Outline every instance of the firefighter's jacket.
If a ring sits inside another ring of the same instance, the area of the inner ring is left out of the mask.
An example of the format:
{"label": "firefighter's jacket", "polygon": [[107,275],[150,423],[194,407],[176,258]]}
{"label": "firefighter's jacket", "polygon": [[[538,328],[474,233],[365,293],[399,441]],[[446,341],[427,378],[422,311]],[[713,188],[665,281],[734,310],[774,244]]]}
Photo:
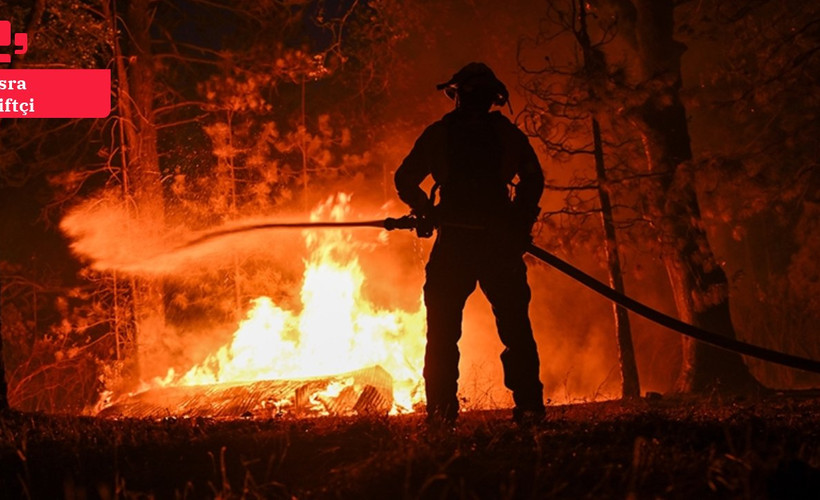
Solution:
{"label": "firefighter's jacket", "polygon": [[439,186],[440,201],[435,216],[444,223],[479,225],[508,224],[511,217],[530,219],[530,224],[539,212],[538,203],[543,191],[544,177],[537,158],[525,134],[499,112],[472,114],[456,109],[426,128],[396,172],[395,181],[399,197],[418,214],[430,213],[430,200],[420,185],[428,175],[432,175],[435,184]]}

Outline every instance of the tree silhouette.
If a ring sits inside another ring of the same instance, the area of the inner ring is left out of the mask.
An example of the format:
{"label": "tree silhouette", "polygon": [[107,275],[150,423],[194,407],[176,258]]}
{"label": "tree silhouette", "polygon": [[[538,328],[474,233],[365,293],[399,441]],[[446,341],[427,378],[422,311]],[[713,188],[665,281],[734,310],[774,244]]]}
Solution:
{"label": "tree silhouette", "polygon": [[[697,326],[734,338],[735,334],[729,311],[729,283],[709,244],[694,186],[692,156],[686,111],[680,97],[681,80],[680,60],[684,47],[674,39],[674,2],[608,1],[595,3],[595,17],[602,42],[595,47],[600,53],[587,51],[585,60],[596,72],[584,75],[586,83],[557,99],[556,86],[542,80],[528,88],[531,93],[538,96],[537,119],[531,122],[531,129],[542,136],[558,153],[567,154],[579,143],[577,122],[585,105],[596,118],[604,118],[611,152],[613,174],[608,186],[612,190],[616,178],[624,208],[633,214],[625,219],[625,226],[640,222],[640,231],[632,232],[639,245],[645,246],[650,243],[656,247],[666,268],[680,318]],[[760,386],[749,372],[740,356],[684,338],[682,367],[674,389],[683,392],[701,392],[718,389],[739,394]],[[567,190],[571,195],[569,212],[589,214],[591,200],[578,195],[596,187],[595,183],[576,180]],[[553,14],[556,21],[573,27],[585,10],[576,7]],[[574,76],[573,63],[562,65],[548,59],[548,68],[571,81]],[[592,147],[580,147],[587,154],[593,154]],[[556,116],[561,123],[549,131]],[[608,63],[607,56],[620,63]]]}
{"label": "tree silhouette", "polygon": [[[567,54],[565,63],[550,59],[542,69],[525,69],[525,87],[528,93],[528,106],[524,113],[528,128],[546,147],[548,152],[560,162],[564,158],[585,172],[565,186],[548,185],[547,189],[565,193],[565,210],[546,214],[548,224],[554,215],[582,219],[578,225],[573,224],[573,231],[585,226],[585,219],[592,214],[599,215],[604,236],[590,236],[596,244],[602,246],[610,285],[621,293],[625,293],[616,233],[616,222],[612,198],[617,195],[610,180],[605,158],[604,141],[599,118],[606,103],[601,102],[611,93],[607,88],[608,71],[602,46],[611,42],[612,38],[605,27],[600,30],[600,40],[591,40],[586,2],[575,0],[561,4],[551,3],[548,13],[549,24],[543,27],[542,35],[553,42],[537,49],[549,52],[551,47],[560,47]],[[627,309],[613,303],[613,314],[621,374],[623,398],[640,396],[640,387]],[[592,197],[582,200],[583,193],[595,193]],[[584,159],[591,160],[593,168],[589,169]]]}

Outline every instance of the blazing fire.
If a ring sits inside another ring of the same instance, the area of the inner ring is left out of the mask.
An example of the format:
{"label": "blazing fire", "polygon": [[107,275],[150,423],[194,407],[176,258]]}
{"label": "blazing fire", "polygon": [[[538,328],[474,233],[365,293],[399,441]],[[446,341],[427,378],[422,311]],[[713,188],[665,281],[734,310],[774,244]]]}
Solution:
{"label": "blazing fire", "polygon": [[[179,378],[171,368],[163,380],[155,380],[152,387],[204,386],[218,384],[247,384],[259,381],[306,380],[325,378],[329,383],[314,385],[313,393],[306,396],[312,413],[327,413],[340,406],[332,402],[354,390],[361,394],[363,388],[351,373],[380,366],[392,380],[392,413],[410,412],[422,399],[421,373],[424,345],[424,311],[420,299],[417,311],[382,310],[364,297],[363,286],[367,279],[358,260],[355,243],[349,231],[328,230],[303,232],[308,251],[300,296],[303,308],[298,313],[284,309],[265,296],[254,299],[251,308],[229,342]],[[312,220],[343,220],[349,211],[349,196],[337,195],[318,207],[311,215]],[[297,405],[292,395],[284,400],[270,402],[279,410]]]}

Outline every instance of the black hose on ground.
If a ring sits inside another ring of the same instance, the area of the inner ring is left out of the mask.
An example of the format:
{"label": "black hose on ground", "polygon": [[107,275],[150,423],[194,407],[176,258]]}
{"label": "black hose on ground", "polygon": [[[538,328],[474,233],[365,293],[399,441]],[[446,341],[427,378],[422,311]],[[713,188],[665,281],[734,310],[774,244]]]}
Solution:
{"label": "black hose on ground", "polygon": [[684,335],[720,348],[782,365],[815,373],[820,373],[820,361],[780,352],[726,337],[694,326],[662,313],[613,289],[575,267],[543,249],[531,244],[527,249],[528,253],[612,301],[654,322]]}

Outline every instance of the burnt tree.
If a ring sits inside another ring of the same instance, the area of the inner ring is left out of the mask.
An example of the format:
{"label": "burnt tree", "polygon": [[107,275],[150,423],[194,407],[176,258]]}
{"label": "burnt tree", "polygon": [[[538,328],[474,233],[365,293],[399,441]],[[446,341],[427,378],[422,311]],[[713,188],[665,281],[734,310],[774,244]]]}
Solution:
{"label": "burnt tree", "polygon": [[[629,111],[630,117],[642,137],[648,169],[653,175],[647,182],[645,193],[645,207],[658,232],[663,262],[666,267],[680,319],[693,325],[736,339],[729,307],[729,284],[725,273],[715,258],[706,235],[693,182],[693,173],[687,163],[692,157],[686,111],[679,94],[681,86],[681,59],[686,47],[674,39],[674,2],[670,0],[635,0],[631,2],[618,2],[631,29],[627,36],[638,56],[639,90],[644,92],[643,102]],[[760,384],[753,378],[740,355],[684,337],[682,345],[682,367],[674,389],[678,392],[701,392],[718,389],[728,393],[745,393],[760,388]]]}

